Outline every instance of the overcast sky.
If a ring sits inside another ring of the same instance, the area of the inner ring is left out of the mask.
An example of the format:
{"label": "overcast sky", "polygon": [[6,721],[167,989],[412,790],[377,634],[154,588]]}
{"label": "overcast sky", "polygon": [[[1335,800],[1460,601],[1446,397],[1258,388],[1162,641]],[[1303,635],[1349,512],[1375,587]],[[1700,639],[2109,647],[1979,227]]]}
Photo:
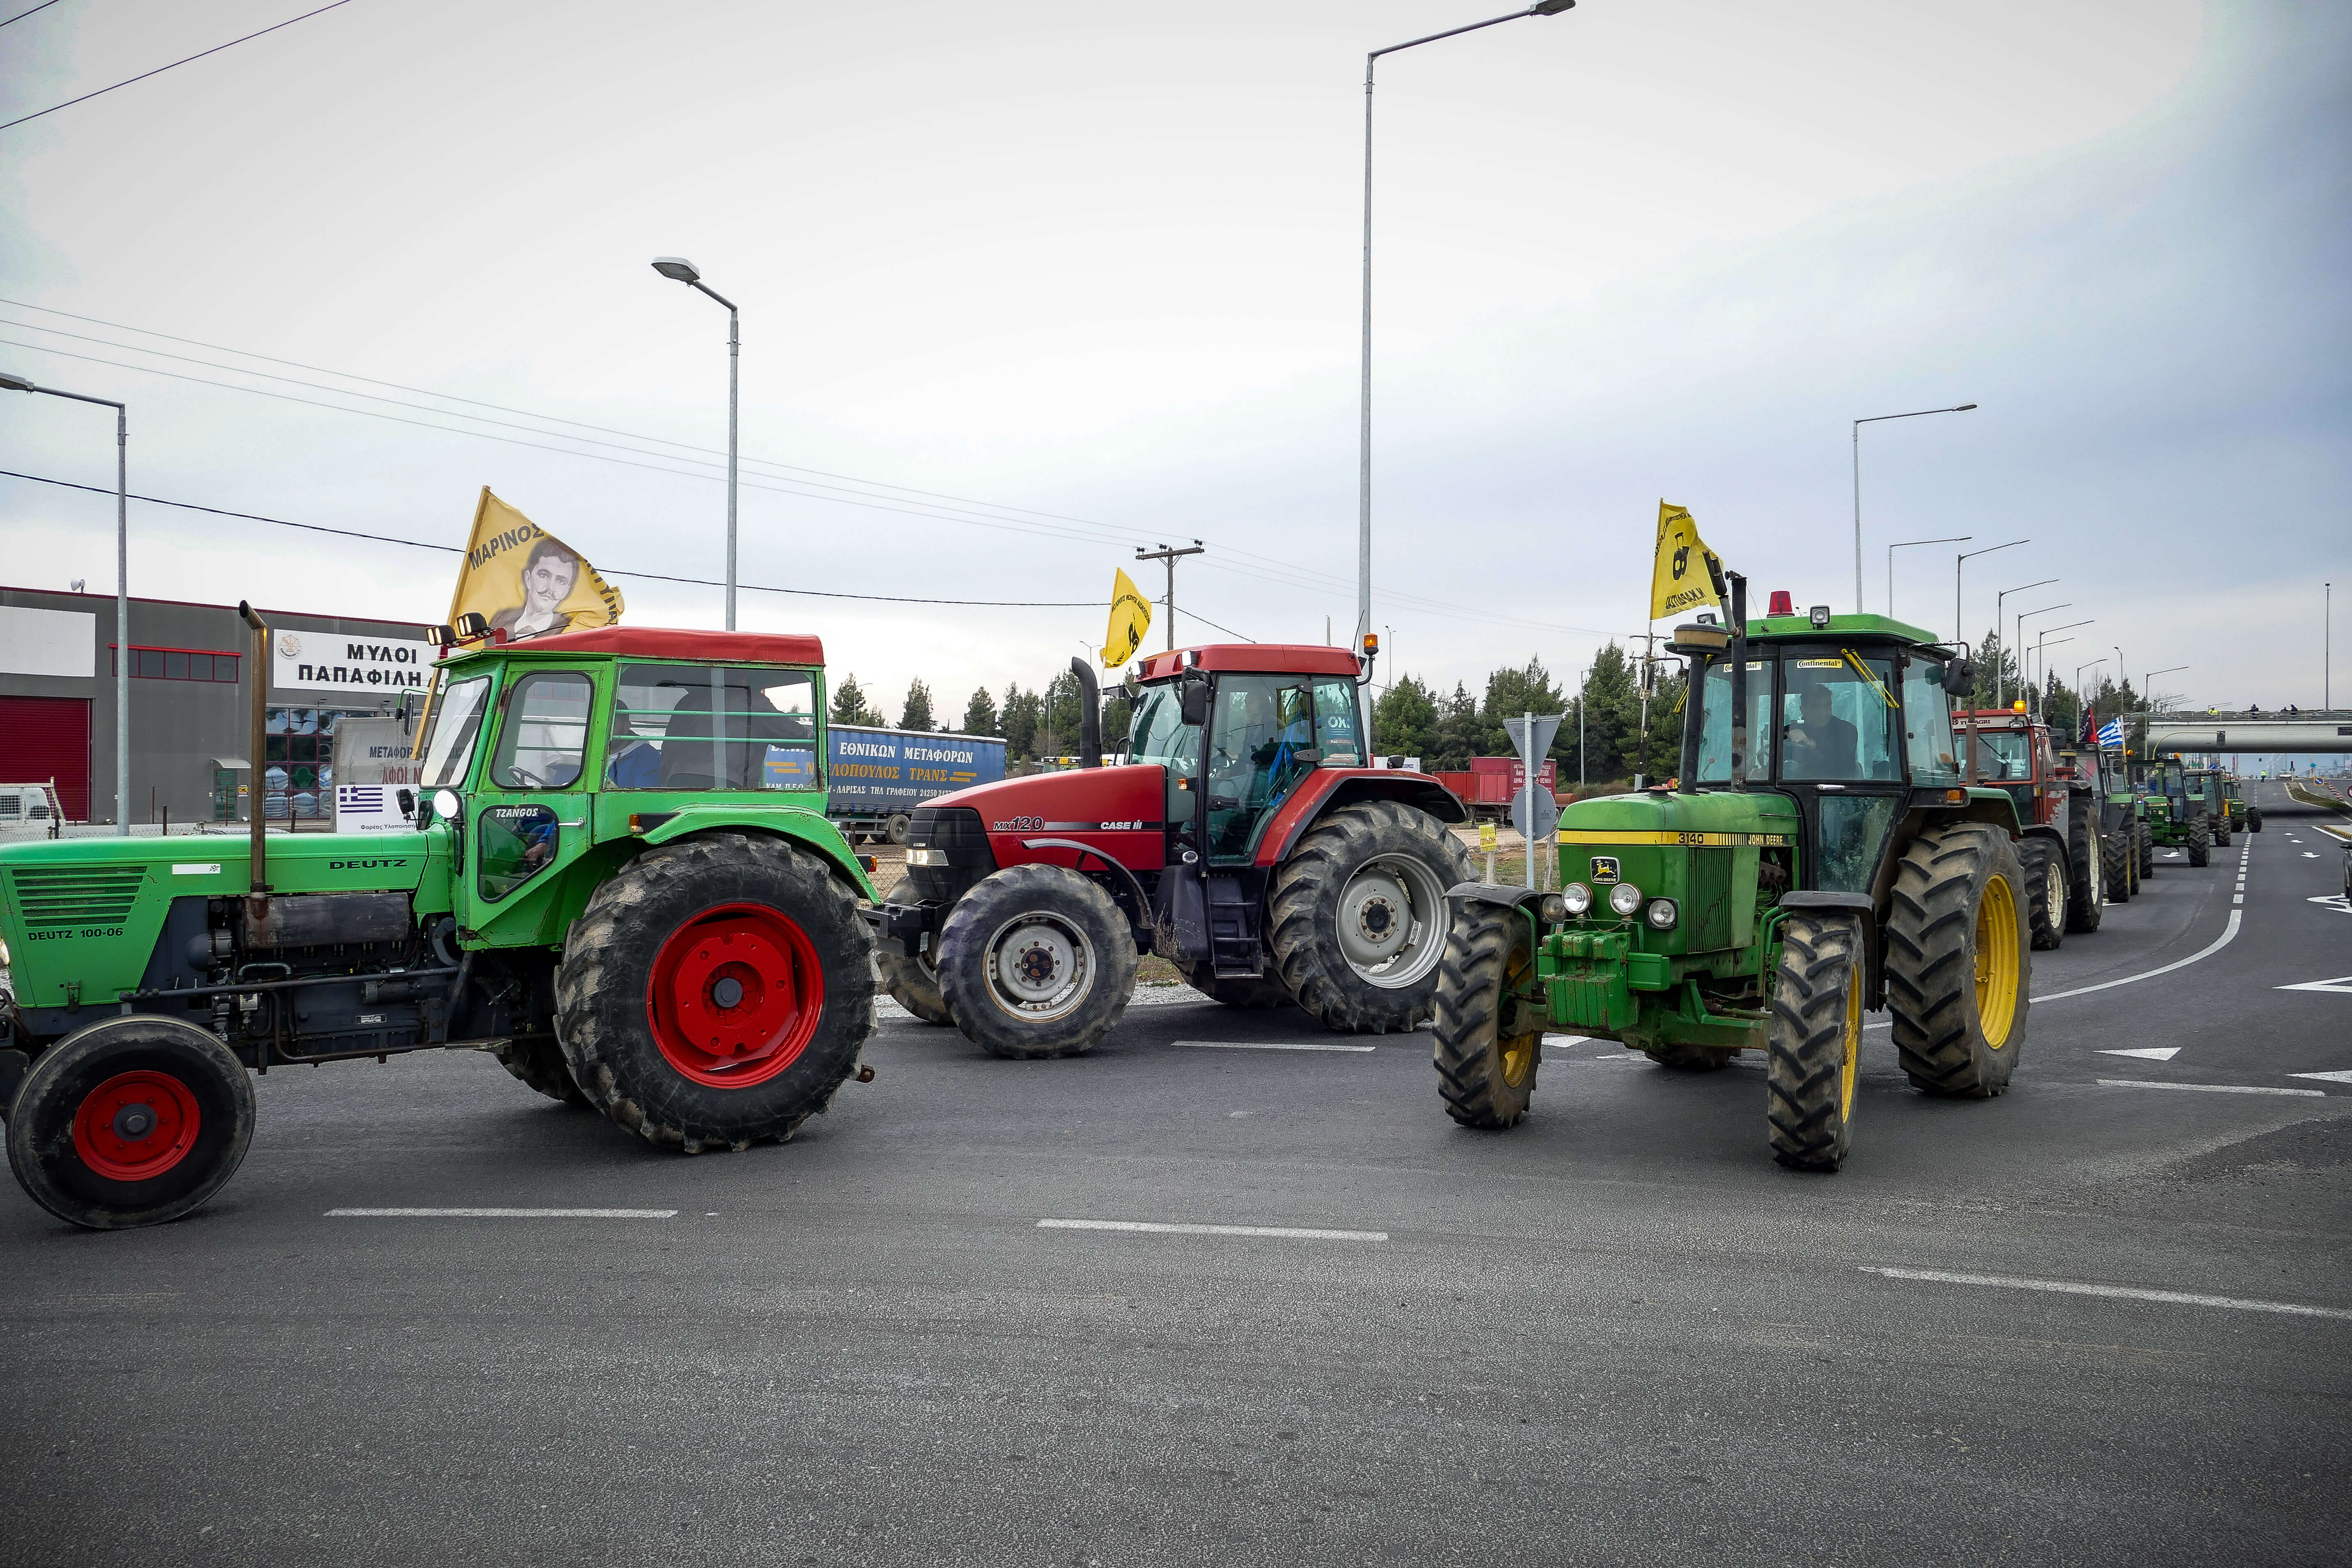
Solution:
{"label": "overcast sky", "polygon": [[[746,593],[745,626],[815,631],[888,709],[919,674],[955,715],[975,683],[1037,685],[1102,634],[1111,573],[1140,544],[1205,539],[1179,577],[1180,635],[1311,641],[1353,624],[1363,51],[1493,14],[1484,4],[635,4],[354,0],[284,30],[0,133],[1,366],[131,404],[134,491],[271,517],[457,545],[484,483],[614,574],[638,624],[719,625],[719,594],[625,574],[719,575],[724,532],[725,312],[646,266],[684,254],[743,310],[743,581],[776,586],[941,598],[1077,601],[1074,609],[883,605]],[[2351,584],[2352,7],[2323,4],[1591,0],[1384,59],[1376,189],[1375,612],[1399,666],[1446,686],[1533,655],[1570,672],[1605,636],[1643,630],[1656,501],[1680,502],[1755,590],[1853,607],[1852,418],[1973,401],[1979,410],[1867,426],[1862,474],[1868,608],[1885,609],[1887,543],[1946,534],[2032,542],[1969,564],[1966,633],[1981,634],[2000,588],[2060,577],[2009,608],[2071,601],[2055,670],[2103,657],[2197,705],[2319,701],[2322,579]],[[446,613],[454,558],[132,503],[132,593],[431,622]],[[0,29],[0,121],[28,113],[301,13],[305,0],[64,0]],[[0,478],[0,583],[111,590],[112,503],[105,497]],[[0,468],[110,486],[104,410],[16,396],[0,400]],[[1894,610],[1951,635],[1954,545],[1902,552]],[[591,435],[453,396],[683,445]]]}

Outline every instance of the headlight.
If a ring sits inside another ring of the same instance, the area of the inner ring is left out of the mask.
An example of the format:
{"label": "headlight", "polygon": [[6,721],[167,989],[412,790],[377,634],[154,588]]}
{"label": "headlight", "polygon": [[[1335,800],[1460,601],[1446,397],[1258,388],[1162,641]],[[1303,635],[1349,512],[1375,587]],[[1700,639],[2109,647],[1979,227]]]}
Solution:
{"label": "headlight", "polygon": [[1558,924],[1568,919],[1570,913],[1565,898],[1559,893],[1546,894],[1541,900],[1538,907],[1540,917],[1546,923]]}
{"label": "headlight", "polygon": [[1580,916],[1589,910],[1592,904],[1591,889],[1580,882],[1570,882],[1559,893],[1565,913],[1570,916]]}
{"label": "headlight", "polygon": [[0,970],[5,970],[12,967],[12,963],[9,950],[4,939],[0,939]]}
{"label": "headlight", "polygon": [[1673,929],[1678,919],[1678,907],[1672,899],[1661,898],[1651,901],[1647,909],[1645,919],[1651,927],[1662,931]]}
{"label": "headlight", "polygon": [[904,861],[908,867],[944,868],[949,866],[948,852],[943,848],[918,847],[908,849]]}
{"label": "headlight", "polygon": [[1629,882],[1622,882],[1612,889],[1609,897],[1609,903],[1612,910],[1621,916],[1632,916],[1643,903],[1643,895],[1637,886]]}

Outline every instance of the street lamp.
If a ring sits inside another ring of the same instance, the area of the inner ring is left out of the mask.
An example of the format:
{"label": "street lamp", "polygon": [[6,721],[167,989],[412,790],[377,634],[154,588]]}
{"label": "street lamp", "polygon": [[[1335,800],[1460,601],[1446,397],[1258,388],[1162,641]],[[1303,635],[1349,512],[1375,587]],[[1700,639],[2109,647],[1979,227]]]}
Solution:
{"label": "street lamp", "polygon": [[1866,607],[1864,602],[1861,500],[1859,474],[1859,428],[1861,424],[1972,410],[1979,406],[1975,403],[1953,406],[1856,419],[1853,423],[1853,469],[1856,613],[1863,613]]}
{"label": "street lamp", "polygon": [[[1996,637],[2003,620],[2005,598],[2011,595],[2053,584],[2061,579],[2046,579],[2036,583],[2019,586],[1997,594],[1995,632]],[[2000,659],[1996,657],[1996,706],[2006,706],[2005,677]],[[2016,650],[2004,642],[2000,652],[2013,661],[2017,657]],[[2021,662],[2021,679],[2023,673]]]}
{"label": "street lamp", "polygon": [[[2057,646],[2046,642],[2053,632],[2068,630],[2095,622],[2095,616],[2048,628],[2037,635],[2035,666],[2037,686],[2046,684],[2046,661],[2045,646]],[[2061,638],[2060,642],[2075,640],[2072,638]]]}
{"label": "street lamp", "polygon": [[740,325],[737,306],[702,283],[698,268],[683,258],[656,258],[651,264],[659,274],[694,288],[725,307],[730,314],[730,416],[728,468],[728,511],[725,576],[725,628],[731,631],[736,627],[737,607],[738,470]]}
{"label": "street lamp", "polygon": [[1966,561],[1973,556],[1994,552],[2031,542],[2028,538],[1974,552],[1958,554],[1956,564],[1955,615],[1955,647],[1958,647],[1965,635],[1964,620],[1961,604],[1961,575]]}
{"label": "street lamp", "polygon": [[2152,681],[2155,675],[2168,673],[2178,673],[2191,667],[2186,665],[2147,672],[2143,679],[2143,699],[2151,713],[2156,710],[2152,691]]}
{"label": "street lamp", "polygon": [[1894,595],[1894,552],[1901,548],[1970,541],[1973,535],[1963,535],[1890,543],[1888,550],[1886,613],[1891,619],[1893,614]]}
{"label": "street lamp", "polygon": [[2028,612],[2022,612],[2014,620],[2019,647],[2017,658],[2020,672],[2021,696],[2030,683],[2028,671],[2031,660],[2022,645],[2022,622],[2034,616],[2072,606],[2070,600]]}
{"label": "street lamp", "polygon": [[[123,403],[39,385],[28,378],[9,373],[0,373],[0,389],[40,394],[111,407],[117,411],[118,474],[118,584],[115,663],[116,674],[116,788],[115,813],[119,836],[129,837],[129,683],[132,657],[128,635],[127,557],[127,409]],[[260,802],[258,758],[254,760],[256,787],[252,797],[257,810]],[[266,679],[268,671],[257,668],[251,673],[257,681]]]}
{"label": "street lamp", "polygon": [[[1526,9],[1374,50],[1367,54],[1362,257],[1360,435],[1359,620],[1354,645],[1361,655],[1370,633],[1371,477],[1371,340],[1373,87],[1375,63],[1381,56],[1525,17],[1555,16],[1573,7],[1577,0],[1538,0]],[[1364,754],[1369,758],[1372,742],[1369,702],[1363,712]]]}

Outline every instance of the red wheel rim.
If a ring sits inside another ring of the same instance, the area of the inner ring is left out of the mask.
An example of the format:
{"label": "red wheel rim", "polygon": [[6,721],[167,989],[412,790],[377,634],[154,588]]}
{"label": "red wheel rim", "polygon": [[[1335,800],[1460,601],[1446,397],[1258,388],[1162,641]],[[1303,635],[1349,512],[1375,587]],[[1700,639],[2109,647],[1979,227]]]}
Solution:
{"label": "red wheel rim", "polygon": [[73,1118],[72,1133],[76,1153],[89,1169],[104,1178],[126,1184],[152,1180],[174,1169],[193,1149],[202,1127],[202,1113],[194,1094],[180,1079],[162,1072],[142,1069],[121,1074],[105,1080],[85,1097]]}
{"label": "red wheel rim", "polygon": [[737,903],[710,910],[682,927],[666,942],[654,962],[647,994],[649,1021],[657,1047],[673,1068],[696,1083],[724,1089],[746,1088],[764,1082],[791,1067],[813,1037],[824,1006],[824,980],[815,948],[798,923],[772,907]]}

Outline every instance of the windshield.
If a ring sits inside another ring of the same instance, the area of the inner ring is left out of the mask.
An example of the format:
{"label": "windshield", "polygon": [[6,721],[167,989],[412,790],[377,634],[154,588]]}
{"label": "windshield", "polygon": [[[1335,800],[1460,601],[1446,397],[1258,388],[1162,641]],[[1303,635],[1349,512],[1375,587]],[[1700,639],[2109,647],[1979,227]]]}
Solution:
{"label": "windshield", "polygon": [[1950,721],[1950,700],[1942,687],[1944,662],[1913,656],[1905,661],[1902,698],[1909,773],[1914,784],[1947,784],[1959,782],[1958,752]]}
{"label": "windshield", "polygon": [[[1709,661],[1701,690],[1700,740],[1695,772],[1696,783],[1729,782],[1731,742],[1731,666],[1727,656],[1714,656]],[[1772,694],[1774,661],[1751,658],[1747,664],[1749,754],[1747,763],[1748,777],[1760,780],[1769,775],[1772,732],[1769,721]]]}
{"label": "windshield", "polygon": [[479,731],[491,685],[491,677],[482,676],[451,684],[443,694],[430,719],[420,782],[426,788],[460,785],[464,780],[475,739]]}
{"label": "windshield", "polygon": [[1199,752],[1199,727],[1182,723],[1180,696],[1176,683],[1171,682],[1148,689],[1132,720],[1129,745],[1132,763],[1153,763],[1167,766],[1180,775],[1189,775],[1197,771]]}
{"label": "windshield", "polygon": [[2031,733],[2023,731],[1984,731],[1979,732],[1980,774],[1990,782],[2028,781],[2032,775]]}
{"label": "windshield", "polygon": [[1895,731],[1898,706],[1891,686],[1893,672],[1889,660],[1845,650],[1826,649],[1790,657],[1784,661],[1786,689],[1781,704],[1782,778],[1789,781],[1900,780],[1903,772]]}

